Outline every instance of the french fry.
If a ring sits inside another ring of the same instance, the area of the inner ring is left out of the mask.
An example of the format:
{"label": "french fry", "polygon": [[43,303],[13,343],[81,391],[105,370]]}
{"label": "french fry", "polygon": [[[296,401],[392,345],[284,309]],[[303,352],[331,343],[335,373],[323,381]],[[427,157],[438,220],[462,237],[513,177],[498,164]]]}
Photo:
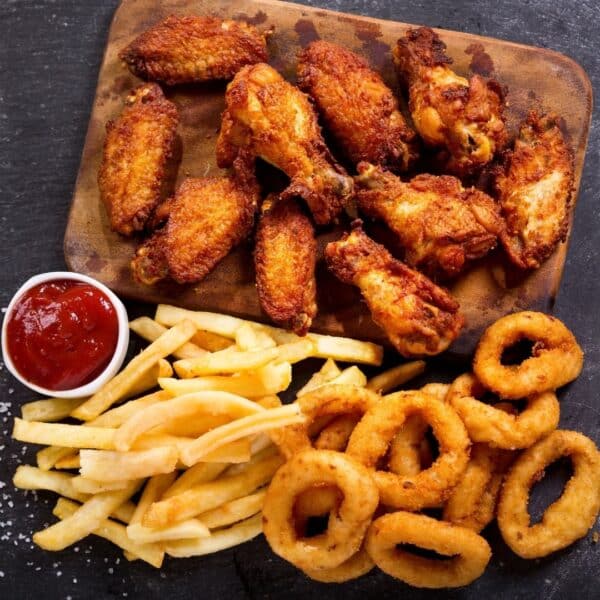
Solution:
{"label": "french fry", "polygon": [[188,310],[170,305],[160,304],[156,308],[155,319],[158,323],[168,327],[172,327],[185,320],[193,322],[198,330],[204,330],[234,340],[236,335],[236,331],[245,321],[232,316],[215,313]]}
{"label": "french fry", "polygon": [[161,358],[153,365],[142,374],[135,384],[122,398],[131,398],[137,396],[157,387],[157,379],[163,377],[169,377],[173,375],[173,369],[168,361]]}
{"label": "french fry", "polygon": [[261,350],[255,350],[235,352],[231,352],[227,349],[216,353],[208,353],[201,357],[177,361],[174,365],[175,370],[178,375],[183,378],[188,378],[198,376],[217,374],[227,374],[245,371],[254,370],[265,365],[278,357],[278,351],[275,347]]}
{"label": "french fry", "polygon": [[[129,554],[141,559],[155,567],[160,568],[163,562],[164,552],[160,546],[155,544],[140,544],[130,539],[124,526],[109,519],[103,519],[96,528],[89,533],[105,538],[122,549]],[[61,497],[57,503],[52,513],[63,521],[72,518],[80,510],[80,506]]]}
{"label": "french fry", "polygon": [[354,362],[377,366],[381,365],[383,357],[383,350],[382,346],[372,343],[347,338],[315,334],[309,334],[308,337],[315,342],[316,346],[315,352],[315,356],[323,358],[330,358],[338,361],[347,362]]}
{"label": "french fry", "polygon": [[214,532],[209,538],[198,538],[194,540],[182,540],[170,543],[165,546],[166,553],[174,557],[184,557],[197,556],[209,554],[238,545],[256,537],[262,533],[262,512],[254,516],[228,528]]}
{"label": "french fry", "polygon": [[47,471],[53,468],[56,464],[56,463],[64,458],[69,457],[73,452],[72,448],[53,446],[44,448],[36,453],[36,461],[39,468]]}
{"label": "french fry", "polygon": [[161,358],[165,358],[190,339],[196,331],[196,327],[192,322],[185,320],[167,331],[129,362],[125,368],[89,399],[72,412],[73,417],[86,421],[93,419],[103,412],[120,399],[126,396],[129,391],[134,387],[142,374]]}
{"label": "french fry", "polygon": [[225,392],[213,391],[205,391],[187,394],[154,405],[141,412],[134,413],[118,430],[115,439],[115,447],[120,451],[127,451],[139,436],[152,428],[172,420],[204,414],[248,415],[265,410],[255,403],[243,397]]}
{"label": "french fry", "polygon": [[185,465],[189,466],[203,460],[204,456],[215,449],[245,437],[266,431],[274,428],[301,423],[305,421],[305,417],[301,412],[298,404],[290,404],[277,408],[267,409],[262,412],[238,419],[215,429],[199,437],[181,452],[180,459]]}
{"label": "french fry", "polygon": [[156,475],[148,479],[141,494],[134,512],[129,523],[132,524],[137,524],[141,523],[142,518],[150,505],[161,498],[163,494],[173,483],[176,477],[176,472]]}
{"label": "french fry", "polygon": [[194,465],[190,468],[182,472],[178,479],[162,494],[163,500],[179,494],[199,484],[206,483],[215,479],[230,466],[226,463],[206,463],[202,462]]}
{"label": "french fry", "polygon": [[33,542],[44,549],[54,551],[61,550],[80,540],[100,527],[110,514],[133,495],[139,486],[140,481],[131,481],[126,489],[102,493],[90,497],[72,514],[61,521],[33,535]]}
{"label": "french fry", "polygon": [[[141,317],[129,322],[130,329],[147,341],[153,342],[166,332],[167,328],[149,317]],[[197,357],[206,354],[206,350],[191,342],[186,342],[177,349],[173,351],[172,355],[177,358],[184,359]]]}
{"label": "french fry", "polygon": [[[31,490],[45,490],[55,492],[60,496],[64,496],[79,502],[84,502],[89,498],[89,494],[84,494],[76,490],[72,483],[75,478],[73,475],[54,471],[45,471],[38,468],[27,465],[20,465],[17,469],[13,478],[13,482],[14,486],[20,489]],[[123,522],[128,523],[135,511],[135,505],[129,501],[124,503],[112,512],[111,516],[118,519]]]}
{"label": "french fry", "polygon": [[368,381],[366,387],[371,390],[384,394],[396,388],[423,373],[427,364],[423,361],[422,360],[405,363],[385,371],[375,376]]}
{"label": "french fry", "polygon": [[292,364],[299,362],[314,355],[315,351],[315,343],[310,339],[304,338],[297,341],[284,344],[277,347],[278,355],[276,362],[286,362]]}
{"label": "french fry", "polygon": [[288,362],[278,364],[269,364],[255,371],[243,373],[239,375],[227,376],[210,376],[181,380],[169,378],[159,379],[159,386],[175,395],[180,395],[209,390],[216,390],[253,398],[274,394],[284,391],[291,384],[291,366]]}
{"label": "french fry", "polygon": [[232,340],[211,332],[203,330],[198,330],[191,339],[191,341],[202,349],[211,352],[215,352],[220,351],[235,345]]}
{"label": "french fry", "polygon": [[54,468],[59,469],[79,469],[80,465],[79,454],[78,452],[72,452],[71,454],[62,458],[55,463]]}
{"label": "french fry", "polygon": [[274,444],[270,443],[269,445],[257,451],[257,453],[253,455],[250,461],[242,464],[236,464],[228,466],[224,473],[225,477],[242,474],[251,469],[259,463],[269,458],[279,455],[279,450]]}
{"label": "french fry", "polygon": [[79,425],[25,421],[19,418],[15,418],[13,431],[12,435],[14,439],[24,442],[38,444],[42,444],[72,448],[90,448],[102,450],[114,448],[114,437],[117,430],[113,429],[92,427],[86,427]]}
{"label": "french fry", "polygon": [[51,398],[27,403],[21,406],[22,419],[27,421],[50,422],[57,422],[69,416],[71,412],[83,402],[86,398]]}
{"label": "french fry", "polygon": [[340,375],[328,382],[328,384],[346,384],[355,385],[360,387],[364,387],[367,383],[367,379],[363,372],[356,366],[354,365],[343,370]]}
{"label": "french fry", "polygon": [[226,503],[221,506],[201,514],[197,518],[209,528],[213,529],[227,526],[250,517],[261,511],[265,495],[267,490],[261,490],[252,494],[231,501]]}
{"label": "french fry", "polygon": [[105,481],[103,482],[90,479],[80,476],[73,477],[72,483],[73,487],[78,491],[82,493],[91,495],[104,492],[116,490],[125,489],[129,483],[128,480]]}
{"label": "french fry", "polygon": [[139,450],[127,452],[121,452],[94,450],[81,450],[80,455],[81,464],[80,473],[84,477],[102,482],[126,479],[138,479],[162,473],[168,473],[174,470],[177,464],[178,456],[178,449],[172,446],[150,448],[149,450]]}
{"label": "french fry", "polygon": [[249,351],[262,349],[273,348],[277,345],[274,339],[267,333],[263,330],[246,321],[235,331],[235,337],[236,345],[242,350]]}
{"label": "french fry", "polygon": [[297,397],[300,397],[322,385],[332,380],[341,374],[341,371],[332,359],[327,359],[319,371],[313,374],[307,382],[297,393]]}
{"label": "french fry", "polygon": [[189,519],[165,528],[157,529],[146,528],[140,524],[135,524],[127,526],[127,535],[134,541],[140,543],[152,543],[175,540],[202,538],[206,538],[210,536],[210,531],[206,525],[197,519]]}
{"label": "french fry", "polygon": [[85,424],[96,427],[117,428],[119,427],[134,414],[160,402],[173,398],[173,395],[163,390],[161,390],[134,400],[131,400],[117,407],[107,411]]}
{"label": "french fry", "polygon": [[176,522],[182,521],[222,505],[226,502],[249,494],[269,481],[279,466],[284,462],[280,456],[275,455],[257,463],[241,474],[225,477],[210,482],[196,485],[180,494],[168,498],[155,503],[148,509],[142,520],[142,524],[147,527],[159,528],[168,526]]}
{"label": "french fry", "polygon": [[219,415],[195,415],[192,420],[188,417],[176,418],[154,428],[152,432],[195,438],[210,430],[227,423],[231,421],[233,417],[225,414]]}

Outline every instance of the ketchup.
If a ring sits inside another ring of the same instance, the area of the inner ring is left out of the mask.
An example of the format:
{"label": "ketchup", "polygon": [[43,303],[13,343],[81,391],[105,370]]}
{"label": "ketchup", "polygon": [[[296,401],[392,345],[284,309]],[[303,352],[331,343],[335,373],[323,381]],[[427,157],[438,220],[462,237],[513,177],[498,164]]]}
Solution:
{"label": "ketchup", "polygon": [[55,391],[72,389],[91,382],[107,367],[114,353],[118,337],[118,322],[115,308],[103,292],[88,284],[71,280],[57,280],[38,285],[26,292],[18,301],[7,324],[6,336],[7,348],[13,363],[18,372],[31,383]]}

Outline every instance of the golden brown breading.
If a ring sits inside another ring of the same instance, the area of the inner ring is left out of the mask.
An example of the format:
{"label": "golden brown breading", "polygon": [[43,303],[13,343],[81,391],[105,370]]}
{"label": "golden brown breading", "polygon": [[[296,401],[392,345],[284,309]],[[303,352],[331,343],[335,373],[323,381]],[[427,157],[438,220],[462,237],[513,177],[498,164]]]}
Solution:
{"label": "golden brown breading", "polygon": [[297,202],[291,198],[267,204],[260,217],[256,235],[256,243],[254,257],[257,289],[262,309],[276,323],[291,330],[300,335],[304,335],[308,330],[317,311],[315,271],[317,249],[314,228],[310,220],[302,211]]}
{"label": "golden brown breading", "polygon": [[144,228],[153,211],[161,200],[167,165],[175,146],[178,115],[176,106],[165,98],[160,87],[155,83],[141,85],[127,96],[125,108],[117,120],[108,123],[98,181],[102,200],[109,214],[112,229],[124,235],[129,235]]}
{"label": "golden brown breading", "polygon": [[447,66],[453,61],[445,54],[446,46],[431,28],[408,29],[405,37],[399,39],[393,51],[394,61],[401,76],[407,81],[409,90],[409,107],[417,130],[428,146],[445,148],[447,155],[444,159],[446,169],[459,176],[469,175],[490,162],[496,153],[505,146],[507,139],[503,114],[504,104],[503,92],[499,84],[493,80],[486,80],[476,74],[468,80],[459,76]]}
{"label": "golden brown breading", "polygon": [[464,189],[459,179],[449,176],[419,175],[406,183],[391,173],[363,162],[359,167],[359,176],[354,179],[358,190],[356,196],[359,209],[368,216],[383,220],[394,233],[405,250],[405,260],[411,266],[425,269],[430,274],[457,275],[469,260],[480,258],[496,246],[498,236],[505,230],[499,208],[492,198],[475,188]]}
{"label": "golden brown breading", "polygon": [[317,224],[325,224],[335,220],[352,191],[352,180],[334,160],[323,140],[314,109],[305,94],[283,79],[281,75],[268,65],[262,64],[245,67],[239,71],[227,88],[226,97],[226,108],[217,145],[217,161],[220,167],[230,166],[240,149],[246,149],[286,173],[291,179],[290,185],[280,197],[300,196],[306,201]]}
{"label": "golden brown breading", "polygon": [[136,253],[131,263],[132,272],[135,280],[146,285],[152,285],[168,277],[169,271],[165,251],[165,237],[166,229],[157,230],[149,237],[137,248]]}
{"label": "golden brown breading", "polygon": [[164,227],[152,235],[137,251],[132,266],[136,279],[151,284],[157,282],[157,274],[168,275],[178,283],[189,283],[201,281],[228,253],[250,233],[258,200],[258,189],[253,173],[244,168],[236,168],[234,176],[221,178],[193,178],[185,180],[178,189],[174,198],[168,205],[168,219]]}
{"label": "golden brown breading", "polygon": [[311,43],[300,53],[297,71],[299,87],[314,99],[326,126],[335,137],[341,149],[354,165],[363,160],[397,171],[407,171],[418,157],[415,132],[408,126],[399,110],[397,100],[378,73],[371,69],[365,59],[352,52],[333,43],[320,40]]}
{"label": "golden brown breading", "polygon": [[523,269],[535,269],[548,258],[560,241],[564,240],[567,232],[573,183],[573,161],[571,152],[558,125],[558,118],[554,115],[540,116],[533,110],[521,128],[513,150],[507,153],[503,168],[496,180],[499,201],[507,226],[501,240],[510,260]]}
{"label": "golden brown breading", "polygon": [[325,257],[329,268],[341,281],[358,286],[371,312],[373,320],[382,328],[398,352],[406,357],[437,354],[445,350],[458,335],[464,323],[457,301],[445,290],[437,286],[425,276],[393,258],[383,246],[370,239],[355,222],[352,232],[336,242],[329,243],[325,250]]}
{"label": "golden brown breading", "polygon": [[170,85],[191,82],[231,79],[242,66],[267,61],[267,54],[265,34],[260,32],[253,26],[244,22],[227,20],[203,16],[169,16],[141,34],[120,52],[119,56],[135,75],[144,79],[160,81]]}

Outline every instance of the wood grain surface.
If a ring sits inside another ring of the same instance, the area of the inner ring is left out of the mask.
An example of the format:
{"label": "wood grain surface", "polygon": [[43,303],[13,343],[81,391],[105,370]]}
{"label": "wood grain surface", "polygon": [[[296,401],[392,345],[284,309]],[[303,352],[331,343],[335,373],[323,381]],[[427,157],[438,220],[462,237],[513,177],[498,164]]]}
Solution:
{"label": "wood grain surface", "polygon": [[[124,0],[115,14],[108,39],[64,242],[65,258],[70,269],[98,278],[122,296],[154,302],[169,302],[190,308],[220,311],[265,321],[255,289],[251,244],[243,244],[226,257],[204,281],[192,286],[179,286],[168,281],[150,287],[133,281],[129,265],[138,240],[126,239],[111,231],[100,199],[97,180],[106,122],[120,114],[127,92],[140,83],[118,59],[118,52],[141,32],[168,14],[207,14],[247,20],[265,29],[275,27],[269,42],[270,63],[289,79],[294,81],[297,51],[312,40],[320,38],[333,41],[364,55],[394,89],[398,88],[391,60],[391,48],[407,28],[407,24],[342,14],[269,0],[200,0],[193,3],[179,0]],[[445,30],[441,33],[457,71],[462,74],[477,72],[495,77],[508,88],[508,127],[513,134],[531,106],[553,111],[563,116],[567,135],[575,154],[575,199],[577,195],[586,146],[592,102],[591,86],[585,73],[574,61],[553,51]],[[483,329],[503,314],[524,309],[551,311],[561,278],[567,247],[563,243],[541,269],[524,275],[511,267],[499,251],[485,258],[452,283],[451,290],[461,304],[467,324],[458,341],[450,349],[460,355],[471,353]],[[181,120],[179,131],[183,146],[183,156],[178,178],[219,174],[215,161],[215,144],[224,103],[224,83],[173,87],[166,94],[179,106]],[[337,281],[319,259],[317,271],[319,313],[312,326],[315,331],[387,342],[383,332],[373,323],[358,291]],[[328,241],[338,238],[342,229],[334,228],[318,233],[320,252]]]}

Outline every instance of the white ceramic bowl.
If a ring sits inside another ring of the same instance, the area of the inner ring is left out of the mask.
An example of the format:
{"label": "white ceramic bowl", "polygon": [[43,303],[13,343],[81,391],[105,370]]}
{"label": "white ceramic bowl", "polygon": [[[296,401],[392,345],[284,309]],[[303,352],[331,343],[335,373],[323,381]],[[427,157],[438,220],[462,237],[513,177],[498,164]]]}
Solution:
{"label": "white ceramic bowl", "polygon": [[[30,389],[43,395],[62,398],[81,398],[92,395],[97,391],[118,372],[126,356],[129,340],[128,316],[125,307],[118,297],[103,284],[92,278],[78,273],[57,271],[40,274],[32,277],[21,286],[15,294],[8,306],[2,325],[2,351],[4,363],[13,376]],[[97,378],[86,384],[73,389],[65,390],[49,390],[34,384],[25,379],[15,367],[8,352],[6,334],[8,321],[19,299],[32,288],[46,282],[65,279],[72,280],[88,284],[98,289],[109,299],[115,310],[118,322],[118,336],[114,355],[105,369]]]}

